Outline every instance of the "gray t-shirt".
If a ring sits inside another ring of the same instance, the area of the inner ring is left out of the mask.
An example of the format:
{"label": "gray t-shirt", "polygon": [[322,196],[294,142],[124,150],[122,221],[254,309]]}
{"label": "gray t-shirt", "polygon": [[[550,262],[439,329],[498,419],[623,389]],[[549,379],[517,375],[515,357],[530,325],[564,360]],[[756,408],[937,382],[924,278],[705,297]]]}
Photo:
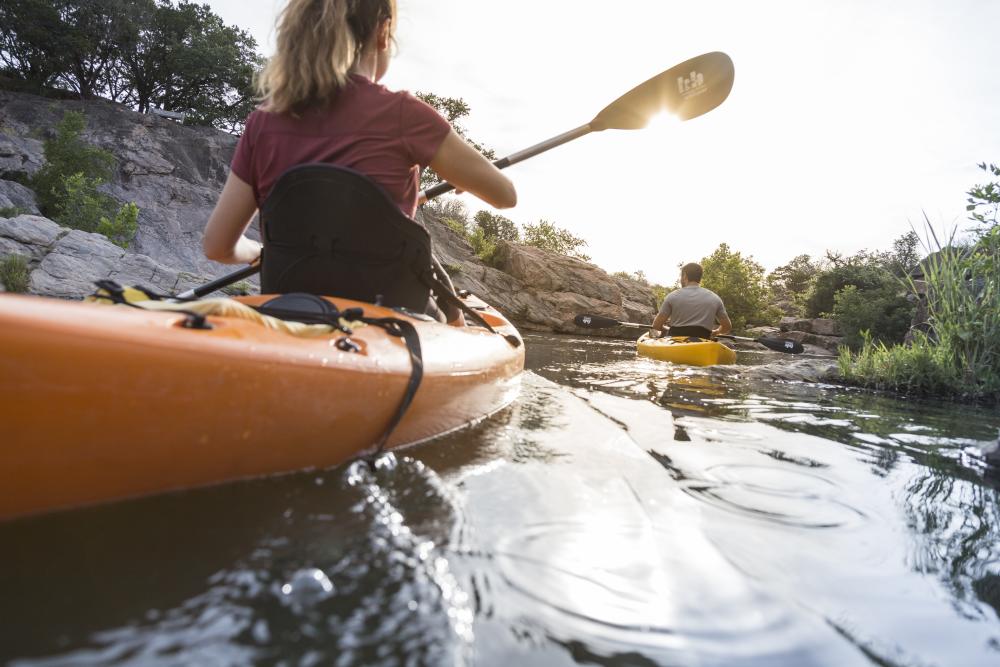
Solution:
{"label": "gray t-shirt", "polygon": [[715,328],[717,321],[721,321],[722,316],[728,317],[722,300],[717,294],[696,284],[690,284],[682,288],[669,293],[666,297],[660,309],[660,314],[667,316],[670,327],[682,327],[695,326],[711,330]]}

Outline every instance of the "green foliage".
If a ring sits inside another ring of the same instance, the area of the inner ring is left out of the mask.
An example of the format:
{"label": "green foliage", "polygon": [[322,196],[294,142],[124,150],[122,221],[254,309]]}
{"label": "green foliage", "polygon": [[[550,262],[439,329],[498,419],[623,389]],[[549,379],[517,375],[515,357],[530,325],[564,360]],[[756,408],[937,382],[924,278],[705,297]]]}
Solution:
{"label": "green foliage", "polygon": [[650,285],[646,275],[642,270],[638,270],[631,273],[624,271],[620,271],[612,273],[612,276],[636,282],[646,286]]}
{"label": "green foliage", "polygon": [[911,346],[890,346],[866,338],[858,354],[843,352],[840,363],[844,378],[862,385],[911,393],[922,393],[1000,402],[1000,226],[993,225],[967,250],[950,242],[924,262],[924,279],[927,286],[928,312],[931,335],[916,332]]}
{"label": "green foliage", "polygon": [[486,233],[482,227],[476,225],[468,236],[468,240],[472,246],[474,252],[483,262],[492,265],[495,259],[497,247],[497,242]]}
{"label": "green foliage", "polygon": [[764,278],[764,268],[751,257],[743,257],[741,253],[732,251],[726,243],[722,243],[712,254],[702,259],[701,264],[703,269],[702,286],[713,291],[721,297],[736,331],[743,331],[748,324],[760,322],[766,303],[767,291]]}
{"label": "green foliage", "polygon": [[911,272],[920,256],[917,250],[919,239],[912,230],[895,240],[891,251],[871,252],[864,250],[846,258],[836,253],[827,253],[828,266],[816,275],[804,303],[805,314],[809,317],[821,317],[833,313],[836,293],[851,284],[861,292],[884,289],[887,284],[896,284]]}
{"label": "green foliage", "polygon": [[54,219],[65,191],[64,179],[75,174],[80,174],[101,184],[109,179],[115,164],[115,158],[108,152],[87,144],[81,139],[81,135],[86,126],[85,114],[78,112],[66,112],[56,129],[56,137],[45,140],[44,145],[45,164],[34,176],[31,184],[36,193],[40,209],[44,215]]}
{"label": "green foliage", "polygon": [[650,286],[653,292],[655,300],[657,305],[662,305],[663,302],[668,294],[676,289],[676,286],[665,286],[655,283]]}
{"label": "green foliage", "polygon": [[30,276],[27,259],[20,255],[9,255],[0,260],[0,282],[8,292],[21,293],[26,292],[30,283]]}
{"label": "green foliage", "polygon": [[476,227],[482,230],[484,237],[495,242],[499,241],[518,242],[520,239],[520,235],[517,225],[511,220],[501,215],[482,210],[475,214],[473,220]]}
{"label": "green foliage", "polygon": [[463,238],[468,239],[469,233],[464,220],[452,217],[445,217],[440,220],[454,232]]}
{"label": "green foliage", "polygon": [[875,341],[864,333],[861,349],[856,354],[846,347],[841,348],[838,363],[842,378],[848,382],[880,390],[888,390],[914,395],[963,396],[966,392],[950,353],[946,348],[937,344],[921,332],[916,332],[911,346],[891,345]]}
{"label": "green foliage", "polygon": [[[442,97],[433,93],[417,92],[416,96],[435,109],[448,120],[457,134],[463,138],[487,159],[492,161],[497,158],[494,151],[470,139],[465,128],[459,121],[469,115],[471,110],[467,103],[461,98]],[[426,189],[443,180],[431,169],[427,167],[421,175],[420,185],[422,189]]]}
{"label": "green foliage", "polygon": [[914,305],[902,295],[902,284],[890,280],[875,288],[861,292],[855,285],[848,285],[836,294],[833,315],[841,324],[845,343],[855,349],[859,348],[866,339],[882,343],[901,343],[909,329],[913,317]]}
{"label": "green foliage", "polygon": [[6,0],[0,6],[0,63],[5,73],[41,90],[50,85],[73,91],[85,100],[101,95],[146,113],[152,105],[188,114],[187,122],[236,131],[254,105],[253,76],[264,63],[253,37],[236,27],[226,26],[207,4],[168,0]]}
{"label": "green foliage", "polygon": [[96,231],[105,236],[115,244],[124,249],[128,248],[137,233],[139,208],[133,201],[121,206],[112,219],[102,215],[98,223]]}
{"label": "green foliage", "polygon": [[27,210],[17,206],[12,206],[10,207],[6,207],[0,208],[0,217],[5,218],[14,218],[29,212]]}
{"label": "green foliage", "polygon": [[795,257],[788,263],[773,270],[767,277],[767,285],[773,299],[791,305],[793,310],[800,314],[804,311],[804,304],[806,296],[811,289],[817,276],[821,270],[820,264],[812,259],[807,253]]}
{"label": "green foliage", "polygon": [[588,243],[583,239],[575,236],[567,230],[560,228],[547,220],[541,220],[536,224],[528,224],[524,225],[523,243],[527,245],[551,252],[576,258],[585,261],[589,261],[591,257],[581,252],[580,248],[585,247]]}
{"label": "green foliage", "polygon": [[[971,219],[983,225],[994,227],[1000,222],[1000,182],[996,181],[974,186],[968,191],[967,208]],[[988,164],[984,162],[978,165],[979,168],[994,178],[1000,179],[1000,167],[996,164]]]}
{"label": "green foliage", "polygon": [[40,88],[51,84],[61,70],[66,69],[68,62],[67,33],[63,28],[60,8],[63,3],[53,0],[4,0],[0,5],[0,67],[6,74],[14,76],[33,87]]}
{"label": "green foliage", "polygon": [[118,208],[115,200],[97,189],[110,177],[115,162],[112,154],[83,142],[80,136],[87,123],[82,113],[67,112],[57,128],[56,136],[46,141],[44,147],[46,162],[32,180],[42,213],[64,226],[103,234],[120,247],[127,248],[137,232],[138,207],[133,203],[127,203]]}

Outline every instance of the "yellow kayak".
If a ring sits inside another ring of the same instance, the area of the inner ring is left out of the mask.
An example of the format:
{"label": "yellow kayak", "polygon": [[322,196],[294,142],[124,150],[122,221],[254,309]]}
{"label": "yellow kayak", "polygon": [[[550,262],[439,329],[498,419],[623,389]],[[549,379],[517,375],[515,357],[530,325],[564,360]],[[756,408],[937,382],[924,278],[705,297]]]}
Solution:
{"label": "yellow kayak", "polygon": [[650,338],[647,332],[637,342],[637,352],[641,356],[663,361],[696,366],[707,366],[723,364],[733,364],[736,360],[736,354],[734,350],[716,341],[684,336],[676,337]]}

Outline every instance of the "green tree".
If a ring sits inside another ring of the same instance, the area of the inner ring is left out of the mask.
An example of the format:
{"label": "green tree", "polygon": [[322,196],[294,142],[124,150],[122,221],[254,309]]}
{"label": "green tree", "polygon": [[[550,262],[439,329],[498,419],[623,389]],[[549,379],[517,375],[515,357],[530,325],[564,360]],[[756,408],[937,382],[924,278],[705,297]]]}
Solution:
{"label": "green tree", "polygon": [[187,123],[237,131],[255,105],[253,79],[265,60],[257,53],[257,43],[247,32],[226,24],[205,3],[165,0],[6,0],[0,6],[0,65],[7,74],[39,88],[52,85],[72,90],[85,99],[100,95],[127,104],[144,113],[154,106],[185,113]]}
{"label": "green tree", "polygon": [[[444,97],[431,93],[417,91],[416,96],[423,101],[437,110],[442,116],[446,118],[456,132],[485,157],[492,161],[496,159],[494,151],[470,139],[465,128],[459,121],[469,115],[471,110],[467,103],[461,98]],[[432,169],[428,168],[421,175],[420,185],[422,189],[426,189],[436,184],[442,180]]]}
{"label": "green tree", "polygon": [[588,243],[583,239],[574,235],[567,230],[560,228],[547,220],[541,220],[536,224],[528,224],[524,225],[523,243],[527,245],[551,252],[576,258],[585,261],[589,261],[590,257],[579,250]]}
{"label": "green tree", "polygon": [[892,250],[877,252],[863,250],[847,257],[834,253],[827,252],[828,266],[817,275],[805,301],[805,312],[808,317],[817,317],[833,314],[836,293],[851,284],[861,292],[880,289],[888,284],[898,291],[903,291],[903,280],[918,262],[919,256],[918,250],[919,238],[912,230],[894,241]]}
{"label": "green tree", "polygon": [[712,254],[702,259],[701,264],[703,269],[702,286],[713,291],[722,298],[735,330],[739,331],[744,329],[748,323],[761,321],[765,309],[767,292],[764,268],[750,256],[744,257],[740,252],[732,251],[727,243],[722,243]]}
{"label": "green tree", "polygon": [[476,227],[481,229],[484,237],[489,239],[495,242],[499,241],[518,242],[520,239],[520,233],[516,224],[511,220],[501,215],[482,210],[475,214],[473,220]]}
{"label": "green tree", "polygon": [[[1000,224],[1000,180],[974,186],[968,191],[967,210],[970,214],[970,219],[988,227],[994,227]],[[996,164],[988,164],[984,162],[977,166],[993,178],[1000,179],[1000,167]]]}
{"label": "green tree", "polygon": [[65,32],[60,12],[67,3],[54,0],[4,0],[0,5],[0,65],[5,74],[20,80],[37,89],[50,85],[59,74],[66,69],[68,49]]}
{"label": "green tree", "polygon": [[785,302],[791,303],[795,309],[801,311],[804,299],[821,269],[820,264],[812,259],[807,253],[795,257],[788,263],[773,270],[766,278],[767,285],[773,298]]}

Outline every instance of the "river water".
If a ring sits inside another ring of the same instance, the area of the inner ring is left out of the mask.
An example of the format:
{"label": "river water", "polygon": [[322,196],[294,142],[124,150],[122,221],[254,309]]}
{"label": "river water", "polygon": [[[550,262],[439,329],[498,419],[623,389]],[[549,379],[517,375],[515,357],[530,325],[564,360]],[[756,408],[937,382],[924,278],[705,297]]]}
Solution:
{"label": "river water", "polygon": [[1000,414],[983,408],[903,400],[828,385],[774,380],[766,369],[789,363],[781,355],[740,352],[744,371],[693,369],[637,358],[628,341],[528,335],[528,369],[515,404],[470,429],[379,459],[374,469],[360,463],[0,524],[0,662],[12,665],[706,665],[999,665],[1000,652],[1000,474],[987,465],[981,452],[997,440]]}

